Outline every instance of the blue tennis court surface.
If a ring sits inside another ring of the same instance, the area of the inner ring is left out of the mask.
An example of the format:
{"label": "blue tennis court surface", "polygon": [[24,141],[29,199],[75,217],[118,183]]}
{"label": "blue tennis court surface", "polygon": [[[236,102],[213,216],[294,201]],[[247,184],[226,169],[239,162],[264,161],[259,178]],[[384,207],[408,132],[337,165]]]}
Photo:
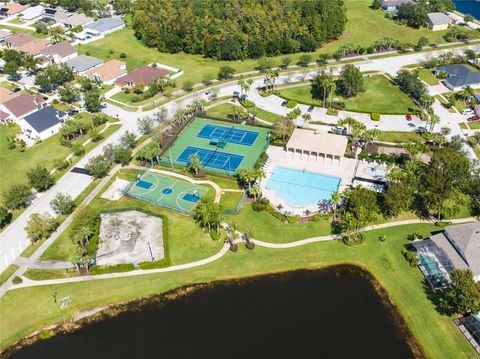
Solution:
{"label": "blue tennis court surface", "polygon": [[227,127],[209,124],[206,124],[200,131],[196,137],[216,140],[224,142],[237,144],[247,146],[252,146],[255,142],[259,134],[258,132],[239,129],[232,127]]}
{"label": "blue tennis court surface", "polygon": [[136,186],[144,189],[149,189],[151,188],[153,184],[149,182],[143,180],[139,180],[136,184]]}
{"label": "blue tennis court surface", "polygon": [[197,154],[198,157],[203,166],[212,168],[230,171],[235,171],[240,165],[244,158],[244,156],[232,154],[227,152],[221,152],[215,149],[214,151],[190,146],[188,146],[178,157],[176,161],[181,162],[188,164],[190,163],[190,158],[193,154]]}

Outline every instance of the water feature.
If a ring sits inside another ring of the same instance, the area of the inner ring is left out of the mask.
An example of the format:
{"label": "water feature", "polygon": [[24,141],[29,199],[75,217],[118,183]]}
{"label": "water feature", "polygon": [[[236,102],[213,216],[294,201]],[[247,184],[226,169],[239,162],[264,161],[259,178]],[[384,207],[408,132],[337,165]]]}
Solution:
{"label": "water feature", "polygon": [[382,358],[397,359],[423,357],[417,351],[415,355],[407,342],[417,345],[407,338],[402,326],[403,321],[394,310],[386,305],[375,289],[370,276],[356,267],[348,266],[338,266],[316,271],[300,271],[239,281],[217,283],[211,286],[197,289],[190,294],[168,301],[153,301],[125,312],[115,317],[84,325],[81,329],[70,333],[60,334],[23,349],[10,357],[15,359],[96,358],[250,358]]}
{"label": "water feature", "polygon": [[478,19],[480,19],[480,1],[470,0],[454,0],[454,2],[458,11],[465,14],[469,14],[473,16]]}

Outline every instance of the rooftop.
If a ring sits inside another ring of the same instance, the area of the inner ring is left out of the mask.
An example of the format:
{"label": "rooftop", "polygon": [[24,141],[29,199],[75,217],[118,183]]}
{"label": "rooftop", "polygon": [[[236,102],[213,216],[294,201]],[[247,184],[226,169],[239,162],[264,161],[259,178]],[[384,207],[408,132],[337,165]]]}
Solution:
{"label": "rooftop", "polygon": [[88,71],[85,75],[90,78],[96,76],[103,81],[110,81],[119,77],[127,73],[125,67],[126,63],[118,60],[111,60],[95,68]]}
{"label": "rooftop", "polygon": [[35,39],[35,40],[28,42],[27,43],[23,45],[18,47],[17,50],[32,56],[36,56],[49,46],[50,42],[48,39]]}
{"label": "rooftop", "polygon": [[29,42],[36,40],[34,39],[36,38],[29,34],[15,34],[6,38],[5,43],[13,48],[17,48],[26,44]]}
{"label": "rooftop", "polygon": [[14,98],[21,94],[20,92],[15,93],[5,88],[1,87],[0,88],[0,104],[2,104],[9,100]]}
{"label": "rooftop", "polygon": [[85,29],[87,29],[95,31],[101,33],[105,32],[120,26],[123,26],[124,24],[123,20],[117,17],[113,18],[103,18],[93,22],[86,25],[85,24]]}
{"label": "rooftop", "polygon": [[339,135],[336,135],[325,132],[317,132],[301,129],[295,129],[286,146],[288,149],[299,149],[303,151],[314,152],[318,154],[327,154],[339,157],[344,157],[345,152],[348,141],[347,137]]}
{"label": "rooftop", "polygon": [[84,55],[80,55],[68,61],[67,62],[68,67],[69,66],[76,71],[81,73],[86,71],[90,69],[103,63],[103,61],[99,59],[90,56]]}
{"label": "rooftop", "polygon": [[94,21],[94,19],[83,14],[75,14],[65,18],[62,22],[66,25],[68,25],[74,27],[81,25],[80,26],[90,23]]}
{"label": "rooftop", "polygon": [[433,25],[440,25],[449,24],[451,21],[449,17],[443,13],[439,12],[434,12],[426,14]]}
{"label": "rooftop", "polygon": [[23,20],[31,20],[36,18],[42,15],[44,11],[44,7],[40,5],[38,5],[26,9],[21,12],[20,15]]}
{"label": "rooftop", "polygon": [[77,52],[76,48],[71,45],[68,41],[62,41],[45,48],[42,52],[42,54],[48,57],[48,56],[59,55],[60,57],[64,57],[73,54]]}
{"label": "rooftop", "polygon": [[23,93],[7,101],[3,104],[11,113],[17,117],[20,117],[37,109],[38,109],[39,105],[45,101],[39,96],[35,96],[25,93]]}
{"label": "rooftop", "polygon": [[0,11],[8,15],[14,15],[28,8],[30,6],[28,5],[22,5],[18,3],[10,3],[12,4],[5,5],[0,8]]}
{"label": "rooftop", "polygon": [[139,68],[135,70],[116,80],[115,83],[120,86],[123,86],[131,84],[142,83],[146,86],[153,82],[156,78],[168,76],[168,73],[161,69],[145,65],[145,66]]}
{"label": "rooftop", "polygon": [[56,125],[59,124],[66,114],[64,112],[57,110],[49,106],[47,106],[25,117],[24,120],[33,128],[39,133]]}
{"label": "rooftop", "polygon": [[449,83],[454,87],[459,87],[476,84],[480,83],[480,71],[474,71],[469,67],[463,64],[456,64],[454,65],[440,66],[436,68],[436,71],[442,71],[446,72],[448,76],[445,80]]}

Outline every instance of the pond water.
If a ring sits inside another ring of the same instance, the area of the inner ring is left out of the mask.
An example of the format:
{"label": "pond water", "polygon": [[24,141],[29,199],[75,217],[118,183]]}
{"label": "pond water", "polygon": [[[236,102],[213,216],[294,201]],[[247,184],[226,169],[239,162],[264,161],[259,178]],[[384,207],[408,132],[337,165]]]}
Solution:
{"label": "pond water", "polygon": [[149,303],[136,310],[127,311],[115,317],[89,324],[72,333],[60,334],[25,348],[15,354],[10,358],[49,358],[104,358],[267,358],[387,358],[392,359],[414,358],[413,354],[401,329],[395,323],[394,316],[383,302],[367,275],[355,267],[340,266],[316,271],[300,271],[233,282],[224,282],[195,290],[192,294],[166,302]]}

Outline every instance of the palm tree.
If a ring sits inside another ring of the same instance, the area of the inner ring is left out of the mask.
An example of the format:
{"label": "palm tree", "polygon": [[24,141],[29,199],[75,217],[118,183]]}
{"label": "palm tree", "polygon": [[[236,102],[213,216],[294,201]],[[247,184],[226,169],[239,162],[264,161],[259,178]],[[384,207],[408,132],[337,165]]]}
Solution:
{"label": "palm tree", "polygon": [[251,230],[247,230],[244,235],[243,237],[246,242],[246,248],[250,250],[254,249],[255,247],[255,243],[250,240],[254,237],[253,231]]}
{"label": "palm tree", "polygon": [[189,170],[195,175],[193,176],[197,176],[200,170],[202,164],[197,154],[195,153],[189,157],[189,160],[190,162],[188,166]]}
{"label": "palm tree", "polygon": [[334,191],[331,196],[330,203],[332,209],[333,217],[333,221],[336,222],[337,216],[337,212],[338,204],[340,204],[342,200],[342,196],[341,195],[338,191]]}
{"label": "palm tree", "polygon": [[437,124],[441,121],[440,120],[439,116],[435,115],[432,115],[430,118],[429,122],[430,126],[430,133],[432,133],[436,124]]}
{"label": "palm tree", "polygon": [[308,113],[306,113],[301,116],[304,121],[304,124],[311,120],[311,115]]}
{"label": "palm tree", "polygon": [[255,185],[249,189],[249,195],[253,197],[256,200],[261,196],[262,192],[261,187],[257,185]]}

